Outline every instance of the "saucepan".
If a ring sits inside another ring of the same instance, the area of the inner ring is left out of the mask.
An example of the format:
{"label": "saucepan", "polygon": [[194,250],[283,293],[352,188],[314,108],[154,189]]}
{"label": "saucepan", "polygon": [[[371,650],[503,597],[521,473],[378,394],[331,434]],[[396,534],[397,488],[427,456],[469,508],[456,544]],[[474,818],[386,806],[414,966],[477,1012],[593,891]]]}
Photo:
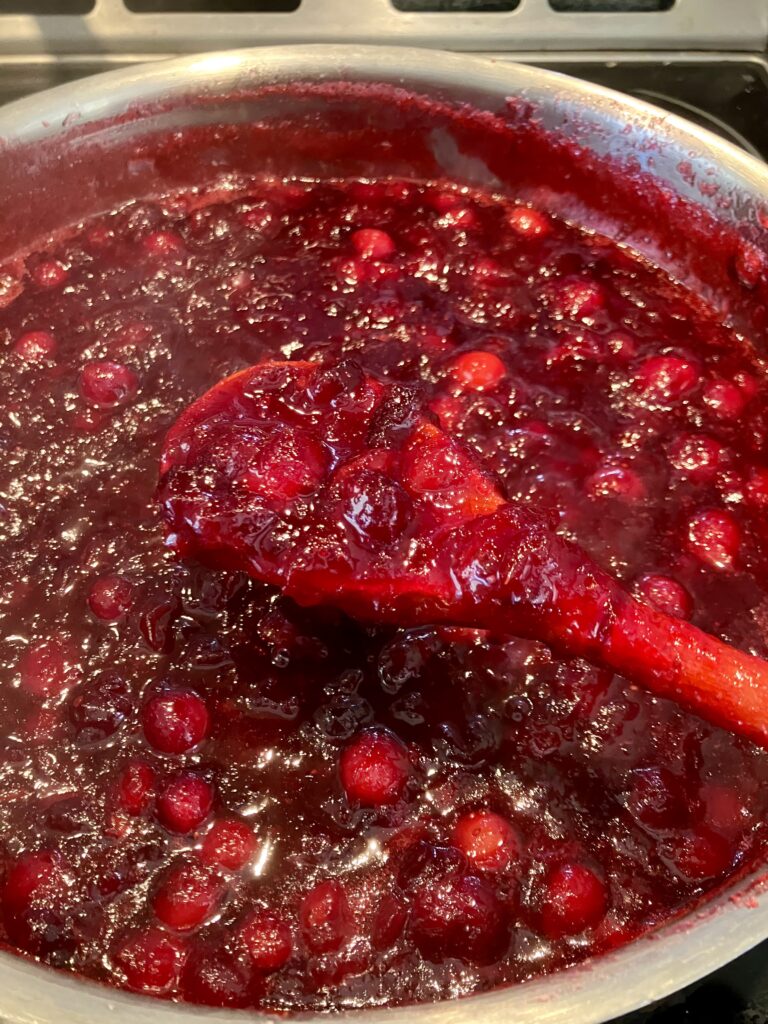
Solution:
{"label": "saucepan", "polygon": [[[768,275],[760,273],[760,252],[768,252],[768,169],[733,146],[676,117],[600,87],[546,71],[499,60],[401,48],[314,46],[251,49],[164,61],[104,74],[14,103],[0,111],[0,258],[10,272],[0,275],[0,304],[14,295],[13,258],[69,224],[128,200],[243,171],[318,177],[391,174],[448,178],[515,194],[607,234],[647,256],[709,298],[723,317],[759,343],[768,333]],[[341,1014],[373,1024],[444,1024],[482,1019],[489,1024],[597,1024],[650,1003],[692,983],[768,937],[767,869],[759,866],[735,880],[699,908],[615,952],[546,978],[452,1002]],[[212,1024],[232,1024],[244,1014],[170,1004],[101,987],[9,955],[0,954],[0,1017],[10,1024],[185,1024],[203,1019]]]}

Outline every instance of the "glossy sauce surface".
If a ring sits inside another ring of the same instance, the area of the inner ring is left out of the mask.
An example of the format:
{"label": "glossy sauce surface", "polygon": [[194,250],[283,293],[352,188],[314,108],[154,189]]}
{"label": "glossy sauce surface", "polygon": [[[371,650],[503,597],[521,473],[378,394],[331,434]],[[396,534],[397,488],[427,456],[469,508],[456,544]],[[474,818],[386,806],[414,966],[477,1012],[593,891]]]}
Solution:
{"label": "glossy sauce surface", "polygon": [[21,292],[0,313],[2,352],[0,633],[3,670],[0,776],[4,940],[9,946],[89,977],[178,1000],[289,1011],[403,1003],[464,994],[544,973],[611,948],[683,909],[763,850],[768,757],[747,743],[580,661],[562,661],[532,642],[449,628],[367,629],[331,612],[304,610],[241,575],[176,561],[167,549],[155,492],[162,439],[182,409],[221,378],[262,359],[351,355],[374,374],[424,386],[431,409],[500,476],[507,496],[556,512],[560,530],[647,600],[757,654],[766,654],[765,510],[768,505],[764,368],[749,343],[721,327],[694,298],[611,243],[495,197],[406,182],[252,183],[233,190],[132,206],[91,223],[29,260]]}

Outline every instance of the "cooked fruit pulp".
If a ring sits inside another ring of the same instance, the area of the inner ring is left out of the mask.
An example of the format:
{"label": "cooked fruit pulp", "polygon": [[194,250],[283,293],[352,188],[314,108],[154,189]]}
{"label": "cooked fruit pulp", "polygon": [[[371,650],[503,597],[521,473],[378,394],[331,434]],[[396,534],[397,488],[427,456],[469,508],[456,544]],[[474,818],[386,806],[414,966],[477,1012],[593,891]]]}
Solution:
{"label": "cooked fruit pulp", "polygon": [[[483,457],[510,497],[556,511],[561,529],[645,599],[757,654],[766,654],[765,512],[768,502],[764,368],[748,341],[726,330],[693,296],[613,244],[507,200],[437,182],[256,182],[119,209],[28,259],[16,298],[1,311],[3,408],[1,633],[3,667],[0,787],[3,868],[2,923],[6,945],[83,975],[176,1000],[292,1011],[404,1003],[465,994],[541,974],[607,950],[679,912],[759,854],[764,846],[768,754],[580,661],[562,661],[535,643],[448,628],[369,629],[330,611],[303,610],[243,575],[176,561],[167,547],[155,496],[161,440],[182,409],[221,378],[265,358],[353,357],[372,374],[422,384],[440,423]],[[372,491],[350,513],[363,543],[401,517],[397,498]],[[313,474],[313,452],[278,453],[266,471],[297,494]]]}

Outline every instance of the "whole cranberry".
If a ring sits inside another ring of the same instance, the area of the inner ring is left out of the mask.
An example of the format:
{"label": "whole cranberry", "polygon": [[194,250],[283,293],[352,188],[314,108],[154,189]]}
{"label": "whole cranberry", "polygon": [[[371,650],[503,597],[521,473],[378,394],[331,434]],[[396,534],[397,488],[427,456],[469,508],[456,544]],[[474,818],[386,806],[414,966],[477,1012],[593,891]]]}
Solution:
{"label": "whole cranberry", "polygon": [[70,639],[62,634],[54,634],[36,642],[25,651],[20,660],[19,667],[22,687],[33,695],[44,698],[55,697],[77,684],[81,677],[81,667],[77,653]]}
{"label": "whole cranberry", "polygon": [[168,867],[159,879],[151,898],[152,909],[158,919],[169,928],[183,932],[195,929],[211,916],[222,896],[222,885],[207,869],[193,862],[181,862]]}
{"label": "whole cranberry", "polygon": [[242,1008],[248,1006],[251,1001],[251,980],[246,969],[227,948],[208,941],[193,951],[188,957],[182,973],[181,988],[186,1001],[213,1007]]}
{"label": "whole cranberry", "polygon": [[699,386],[701,379],[701,367],[692,360],[673,355],[652,356],[640,366],[636,380],[638,388],[647,400],[658,403],[671,404],[679,401],[691,393]]}
{"label": "whole cranberry", "polygon": [[17,340],[13,347],[14,354],[27,363],[40,363],[53,358],[57,350],[57,343],[53,334],[43,330],[25,332]]}
{"label": "whole cranberry", "polygon": [[206,704],[197,694],[189,690],[179,690],[159,694],[148,701],[142,712],[142,724],[147,741],[156,749],[164,753],[175,754],[186,753],[201,743],[208,735],[210,720]]}
{"label": "whole cranberry", "polygon": [[577,862],[568,862],[552,868],[545,877],[540,898],[539,920],[542,933],[549,939],[555,940],[571,935],[575,935],[595,927],[603,918],[608,908],[608,894],[605,884],[591,868]]}
{"label": "whole cranberry", "polygon": [[487,964],[496,961],[503,955],[509,940],[509,923],[505,907],[491,886],[478,877],[468,876],[448,876],[416,889],[412,898],[409,933],[423,956],[436,963],[450,956],[470,963]]}
{"label": "whole cranberry", "polygon": [[742,539],[740,527],[731,513],[724,510],[708,509],[692,515],[687,525],[687,547],[703,563],[710,568],[721,571],[735,571],[739,564]]}
{"label": "whole cranberry", "polygon": [[170,831],[181,834],[185,834],[192,831],[201,825],[211,811],[214,797],[214,786],[198,775],[188,772],[180,772],[169,779],[161,789],[157,799],[157,816],[161,823]]}
{"label": "whole cranberry", "polygon": [[401,798],[410,774],[410,764],[406,748],[393,733],[379,729],[365,731],[354,738],[342,753],[339,766],[342,785],[350,801],[368,807],[375,807],[395,803]]}
{"label": "whole cranberry", "polygon": [[486,871],[501,871],[520,859],[522,842],[515,828],[504,818],[495,812],[479,810],[463,814],[455,824],[452,835],[452,841],[476,868]]}
{"label": "whole cranberry", "polygon": [[112,960],[125,977],[127,986],[137,991],[158,994],[164,993],[175,987],[184,956],[184,947],[180,940],[155,926],[131,930],[120,938],[113,951]]}
{"label": "whole cranberry", "polygon": [[253,966],[258,970],[267,972],[277,970],[283,966],[291,956],[293,945],[291,930],[286,921],[276,913],[268,910],[258,910],[247,915],[241,923],[239,930],[239,938]]}
{"label": "whole cranberry", "polygon": [[642,599],[666,614],[685,619],[689,618],[693,609],[693,601],[691,596],[683,585],[670,577],[658,574],[646,574],[637,581],[637,590]]}
{"label": "whole cranberry", "polygon": [[462,354],[454,361],[449,370],[450,378],[458,388],[462,390],[479,391],[492,390],[507,376],[507,368],[500,358],[491,352],[481,351],[473,351]]}
{"label": "whole cranberry", "polygon": [[99,361],[86,364],[80,375],[80,394],[90,403],[100,408],[113,408],[124,404],[132,398],[138,389],[139,380],[135,372],[123,364],[107,361]]}
{"label": "whole cranberry", "polygon": [[215,822],[204,838],[201,851],[201,858],[204,863],[234,870],[239,870],[252,858],[257,848],[257,841],[253,831],[246,822],[234,819],[222,819]]}
{"label": "whole cranberry", "polygon": [[156,774],[152,767],[144,761],[135,759],[127,763],[118,776],[116,791],[118,805],[123,811],[133,816],[139,815],[148,809],[155,795],[156,779]]}
{"label": "whole cranberry", "polygon": [[131,583],[122,576],[106,576],[98,579],[92,584],[88,597],[88,603],[91,611],[95,617],[105,621],[115,621],[121,618],[131,607],[131,603],[133,588]]}

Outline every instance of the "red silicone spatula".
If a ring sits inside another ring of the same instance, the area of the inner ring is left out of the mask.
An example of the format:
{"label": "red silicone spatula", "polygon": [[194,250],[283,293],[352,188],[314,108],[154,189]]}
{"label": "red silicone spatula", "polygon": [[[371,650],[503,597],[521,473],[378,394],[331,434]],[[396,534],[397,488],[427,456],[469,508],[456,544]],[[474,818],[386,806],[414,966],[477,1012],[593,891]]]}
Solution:
{"label": "red silicone spatula", "polygon": [[421,410],[415,390],[369,377],[352,361],[332,363],[268,362],[249,368],[217,384],[183,413],[165,440],[159,492],[171,545],[177,552],[222,567],[241,570],[280,587],[299,604],[332,604],[357,619],[390,624],[450,623],[541,640],[567,656],[581,656],[697,711],[704,717],[768,746],[768,664],[634,599],[577,546],[559,537],[546,513],[504,500],[496,481],[462,445],[447,435]]}

